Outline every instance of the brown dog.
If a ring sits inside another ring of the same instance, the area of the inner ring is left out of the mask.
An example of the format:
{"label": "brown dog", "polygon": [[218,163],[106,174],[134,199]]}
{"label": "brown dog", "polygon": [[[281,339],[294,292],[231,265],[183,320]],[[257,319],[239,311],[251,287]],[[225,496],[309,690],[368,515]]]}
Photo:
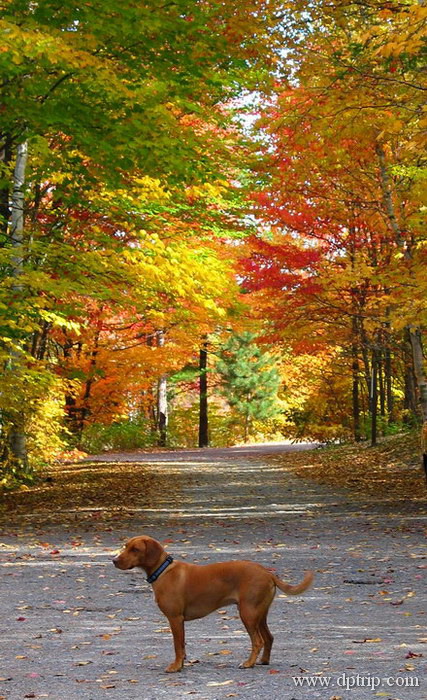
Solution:
{"label": "brown dog", "polygon": [[157,604],[168,620],[172,631],[176,658],[167,668],[168,673],[182,670],[185,656],[184,621],[201,618],[223,606],[237,604],[240,616],[251,639],[252,648],[249,658],[240,666],[246,668],[253,667],[262,648],[261,664],[269,664],[273,638],[267,624],[267,615],[277,587],[283,592],[293,595],[300,594],[309,587],[313,579],[313,572],[307,572],[302,582],[294,586],[284,582],[264,567],[256,563],[242,560],[200,565],[172,560],[159,542],[147,536],[138,536],[128,541],[122,553],[113,559],[114,566],[125,571],[140,566],[147,574],[147,580],[152,583]]}

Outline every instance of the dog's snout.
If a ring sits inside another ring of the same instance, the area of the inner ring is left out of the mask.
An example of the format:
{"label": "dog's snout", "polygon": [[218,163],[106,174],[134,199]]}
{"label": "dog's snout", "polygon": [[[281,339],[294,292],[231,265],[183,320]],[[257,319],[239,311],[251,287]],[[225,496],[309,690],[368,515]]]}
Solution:
{"label": "dog's snout", "polygon": [[113,557],[111,561],[112,561],[113,564],[117,567],[118,567],[119,557],[120,556],[116,556],[114,557]]}

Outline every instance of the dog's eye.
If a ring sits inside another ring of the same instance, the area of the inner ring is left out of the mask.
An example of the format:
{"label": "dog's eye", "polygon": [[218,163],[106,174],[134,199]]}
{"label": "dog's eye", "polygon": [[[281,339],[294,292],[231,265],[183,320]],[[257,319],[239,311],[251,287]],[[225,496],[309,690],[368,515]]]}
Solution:
{"label": "dog's eye", "polygon": [[130,553],[136,553],[138,552],[138,548],[136,546],[132,546],[130,551],[132,552]]}

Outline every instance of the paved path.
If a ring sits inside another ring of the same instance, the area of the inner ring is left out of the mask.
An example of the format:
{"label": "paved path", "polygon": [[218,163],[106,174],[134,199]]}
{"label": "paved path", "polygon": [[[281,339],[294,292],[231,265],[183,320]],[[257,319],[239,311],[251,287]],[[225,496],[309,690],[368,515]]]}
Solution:
{"label": "paved path", "polygon": [[213,462],[245,457],[254,458],[262,456],[282,454],[284,452],[297,452],[307,450],[316,449],[321,443],[308,443],[304,442],[296,443],[287,441],[279,443],[261,443],[221,448],[207,448],[201,449],[195,448],[170,451],[162,450],[156,452],[140,450],[128,453],[111,453],[92,456],[87,461],[112,462],[168,462],[166,463],[189,461],[194,464],[201,462]]}
{"label": "paved path", "polygon": [[[108,518],[94,516],[74,525],[69,516],[63,526],[53,514],[46,526],[28,517],[14,522],[1,539],[1,582],[0,699],[47,698],[51,700],[155,700],[162,698],[303,700],[318,699],[364,700],[381,697],[396,700],[420,700],[427,698],[426,674],[427,636],[423,582],[427,563],[422,541],[423,514],[411,502],[395,513],[392,503],[352,502],[347,493],[332,494],[328,490],[290,475],[258,449],[171,452],[100,457],[114,471],[127,460],[142,493]],[[164,668],[172,656],[172,644],[165,620],[153,603],[151,589],[140,572],[119,572],[109,560],[126,538],[141,532],[165,541],[173,556],[203,563],[233,558],[250,558],[273,568],[287,581],[298,582],[305,569],[316,569],[315,587],[299,598],[277,595],[270,612],[270,626],[275,637],[271,666],[245,670],[237,667],[248,651],[248,640],[234,607],[187,624],[187,653],[191,663],[180,674],[165,675]],[[155,501],[143,489],[148,477],[160,482]],[[107,465],[101,462],[91,468],[102,476]]]}

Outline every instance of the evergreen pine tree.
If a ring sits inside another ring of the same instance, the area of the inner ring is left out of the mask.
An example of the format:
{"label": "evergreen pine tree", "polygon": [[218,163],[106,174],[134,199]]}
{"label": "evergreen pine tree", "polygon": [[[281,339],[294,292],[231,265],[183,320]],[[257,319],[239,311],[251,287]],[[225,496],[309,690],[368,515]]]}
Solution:
{"label": "evergreen pine tree", "polygon": [[262,350],[256,343],[256,335],[249,332],[233,335],[222,348],[216,368],[222,379],[222,393],[229,403],[244,420],[244,438],[246,443],[253,419],[261,420],[275,416],[279,411],[277,395],[280,384],[280,377],[271,354]]}

